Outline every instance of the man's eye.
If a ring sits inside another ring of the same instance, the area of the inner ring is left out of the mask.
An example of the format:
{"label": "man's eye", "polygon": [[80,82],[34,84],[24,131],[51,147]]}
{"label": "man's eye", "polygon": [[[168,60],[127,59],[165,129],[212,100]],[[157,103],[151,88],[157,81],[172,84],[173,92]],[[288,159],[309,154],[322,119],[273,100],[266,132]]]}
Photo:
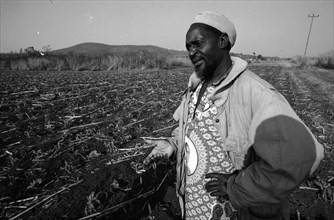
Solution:
{"label": "man's eye", "polygon": [[193,44],[197,47],[198,47],[202,45],[202,42],[198,41]]}
{"label": "man's eye", "polygon": [[188,51],[192,48],[198,48],[202,46],[203,44],[203,42],[201,41],[195,41],[190,44],[188,44],[187,43],[186,48]]}
{"label": "man's eye", "polygon": [[194,44],[194,46],[198,48],[198,47],[202,47],[205,43],[204,41],[195,41]]}

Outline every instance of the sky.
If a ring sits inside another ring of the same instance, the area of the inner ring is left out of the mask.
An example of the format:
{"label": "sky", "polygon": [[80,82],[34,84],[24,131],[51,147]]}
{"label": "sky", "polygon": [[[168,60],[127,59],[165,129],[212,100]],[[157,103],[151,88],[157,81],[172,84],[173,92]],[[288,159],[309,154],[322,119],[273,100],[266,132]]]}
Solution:
{"label": "sky", "polygon": [[319,56],[334,49],[334,5],[334,0],[273,1],[267,0],[202,1],[152,0],[147,1],[135,0],[131,1],[95,0],[0,0],[0,52],[17,52],[32,45],[37,51],[48,45],[54,50],[73,46],[80,43],[91,42],[102,43],[112,45],[153,45],[169,49],[185,50],[185,35],[192,21],[199,11],[214,11],[225,15],[234,23],[237,33],[236,43],[231,52],[235,53],[254,54],[266,56],[291,57],[304,54],[308,34],[310,29],[311,19],[309,15],[320,15],[314,18],[307,48],[307,56]]}

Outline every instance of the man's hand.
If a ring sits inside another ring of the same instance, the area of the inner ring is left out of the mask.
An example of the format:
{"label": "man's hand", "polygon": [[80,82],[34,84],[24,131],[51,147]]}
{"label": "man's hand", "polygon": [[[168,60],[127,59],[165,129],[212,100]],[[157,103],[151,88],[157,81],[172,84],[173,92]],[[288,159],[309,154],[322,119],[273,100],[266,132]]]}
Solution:
{"label": "man's hand", "polygon": [[231,175],[226,174],[214,173],[208,173],[210,174],[206,174],[205,178],[207,179],[211,179],[210,181],[206,183],[205,188],[210,195],[210,196],[214,197],[214,196],[223,201],[226,200],[227,200],[228,196],[227,195],[227,183],[228,179]]}
{"label": "man's hand", "polygon": [[153,139],[145,138],[144,140],[149,144],[155,144],[156,146],[145,159],[143,162],[146,165],[153,161],[155,161],[163,158],[167,158],[167,159],[173,154],[174,150],[173,146],[166,140],[160,139]]}

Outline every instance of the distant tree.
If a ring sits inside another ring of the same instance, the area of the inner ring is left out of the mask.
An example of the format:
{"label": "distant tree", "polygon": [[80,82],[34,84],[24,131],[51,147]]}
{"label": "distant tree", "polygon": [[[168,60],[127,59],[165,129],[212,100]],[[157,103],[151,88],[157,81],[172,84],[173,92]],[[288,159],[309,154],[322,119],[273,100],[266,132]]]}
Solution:
{"label": "distant tree", "polygon": [[28,47],[24,49],[24,52],[28,54],[35,54],[37,51],[33,48],[35,47]]}
{"label": "distant tree", "polygon": [[254,60],[256,59],[256,54],[257,53],[253,52]]}
{"label": "distant tree", "polygon": [[41,50],[42,48],[42,52],[51,52],[53,50],[50,45],[45,45],[47,46],[42,46]]}
{"label": "distant tree", "polygon": [[257,58],[257,59],[261,60],[265,60],[265,59],[262,55],[258,55]]}

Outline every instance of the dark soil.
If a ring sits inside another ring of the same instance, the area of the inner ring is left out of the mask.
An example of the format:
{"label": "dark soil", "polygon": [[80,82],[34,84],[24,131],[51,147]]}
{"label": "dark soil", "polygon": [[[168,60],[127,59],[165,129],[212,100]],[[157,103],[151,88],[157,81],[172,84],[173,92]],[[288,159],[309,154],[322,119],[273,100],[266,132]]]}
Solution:
{"label": "dark soil", "polygon": [[[22,72],[9,71],[0,72],[0,165],[0,217],[4,219],[91,219],[180,219],[180,211],[175,194],[175,165],[166,161],[139,170],[142,161],[151,149],[140,137],[151,136],[168,136],[175,125],[172,115],[179,103],[189,75],[193,71],[189,68],[169,70],[129,70],[110,72]],[[297,189],[290,199],[292,219],[334,219],[334,196],[333,151],[334,117],[332,97],[328,96],[321,86],[327,84],[311,81],[300,70],[283,68],[276,65],[251,65],[251,70],[270,82],[285,96],[299,115],[326,148],[326,157],[317,172]],[[328,79],[322,75],[321,79]]]}

